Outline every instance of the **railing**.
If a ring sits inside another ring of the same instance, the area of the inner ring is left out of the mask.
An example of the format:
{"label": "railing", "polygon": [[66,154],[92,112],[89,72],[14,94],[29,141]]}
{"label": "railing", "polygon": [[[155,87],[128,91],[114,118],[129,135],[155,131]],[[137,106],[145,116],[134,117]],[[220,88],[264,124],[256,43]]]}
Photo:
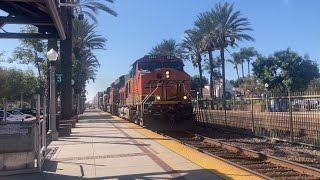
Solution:
{"label": "railing", "polygon": [[227,107],[224,111],[222,102],[215,100],[202,100],[194,101],[194,111],[196,114],[196,120],[202,124],[209,126],[221,126],[235,129],[245,133],[251,133],[256,135],[279,139],[297,143],[303,143],[318,146],[320,146],[320,96],[314,93],[304,92],[306,93],[298,93],[270,94],[269,96],[259,97],[235,97],[226,102]]}
{"label": "railing", "polygon": [[[0,150],[0,154],[3,158],[0,161],[0,175],[24,174],[23,173],[37,172],[41,171],[42,166],[45,160],[47,145],[46,138],[47,140],[46,123],[46,113],[44,110],[42,116],[40,116],[40,95],[36,95],[36,105],[37,113],[36,117],[28,119],[21,121],[9,122],[11,121],[4,122],[0,122],[0,143],[4,144]],[[43,109],[46,110],[45,100]]]}

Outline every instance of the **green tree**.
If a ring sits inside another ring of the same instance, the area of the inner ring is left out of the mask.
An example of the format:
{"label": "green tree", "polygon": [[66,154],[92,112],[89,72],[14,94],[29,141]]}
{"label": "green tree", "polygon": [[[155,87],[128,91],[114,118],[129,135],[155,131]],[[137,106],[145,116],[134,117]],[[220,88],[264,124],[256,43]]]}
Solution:
{"label": "green tree", "polygon": [[[197,92],[201,92],[201,89],[204,88],[204,85],[208,84],[208,79],[206,77],[202,77],[202,79],[200,79],[200,76],[198,75],[194,75],[196,76],[191,77],[191,88],[192,90],[196,90]],[[202,86],[200,83],[200,80],[202,82]]]}
{"label": "green tree", "polygon": [[[73,51],[72,44],[72,39],[73,27],[72,29],[73,10],[72,8],[64,7],[61,12],[63,20],[67,28],[66,39],[60,42],[61,62],[62,66],[62,72],[65,76],[65,80],[62,87],[61,101],[62,117],[64,119],[69,119],[71,116],[72,106],[71,102],[72,95],[71,97],[72,91],[71,83],[72,71],[72,49]],[[83,13],[97,23],[96,15],[101,11],[112,15],[116,17],[117,13],[108,7],[105,3],[113,3],[113,0],[98,0],[94,1],[88,0],[84,0],[80,2],[81,11],[83,9]]]}
{"label": "green tree", "polygon": [[241,79],[242,82],[240,83],[241,87],[245,90],[246,93],[245,94],[247,93],[253,95],[260,95],[264,90],[265,89],[264,84],[259,83],[258,79],[255,77],[247,76],[249,77],[245,77]]}
{"label": "green tree", "polygon": [[2,83],[1,82],[0,89],[0,96],[8,98],[12,100],[18,99],[22,93],[25,98],[30,99],[31,99],[33,95],[37,93],[42,94],[43,94],[44,84],[43,78],[35,76],[32,70],[24,71],[22,71],[18,69],[12,68],[13,69],[8,69],[0,68],[0,79]]}
{"label": "green tree", "polygon": [[167,39],[169,40],[164,39],[162,42],[153,47],[151,51],[148,53],[151,55],[171,56],[174,56],[183,59],[185,59],[185,53],[182,46],[173,39]]}
{"label": "green tree", "polygon": [[[41,76],[42,65],[43,63],[46,59],[46,53],[45,55],[47,48],[46,44],[43,40],[35,39],[22,39],[18,41],[20,41],[20,45],[14,49],[13,54],[11,58],[9,58],[9,62],[12,62],[17,61],[22,64],[32,64],[37,68],[39,77]],[[37,33],[38,31],[36,27],[34,26],[28,25],[24,27],[23,27],[21,31],[23,33]]]}
{"label": "green tree", "polygon": [[[60,42],[60,46],[62,69],[61,67],[62,72],[65,76],[65,80],[63,84],[61,99],[62,115],[62,119],[69,119],[71,116],[72,107],[71,100],[72,87],[71,86],[72,68],[73,64],[72,59],[73,59],[72,54],[72,40],[75,38],[72,38],[73,30],[72,20],[73,18],[73,9],[67,8],[63,8],[61,14],[64,19],[66,23],[67,28],[66,39]],[[108,7],[105,3],[113,3],[113,0],[97,0],[93,1],[89,0],[83,0],[80,2],[80,6],[83,11],[84,15],[88,16],[90,18],[95,22],[97,22],[96,15],[101,11],[112,15],[116,17],[117,13]]]}
{"label": "green tree", "polygon": [[6,82],[8,78],[8,71],[5,69],[1,67],[0,68],[0,83],[1,81],[0,86],[0,98],[2,98],[6,97],[7,94],[9,90],[7,85]]}
{"label": "green tree", "polygon": [[[203,80],[202,69],[202,58],[201,56],[202,52],[200,48],[200,42],[202,38],[198,31],[197,31],[193,29],[191,30],[189,30],[185,31],[186,36],[184,38],[181,44],[182,48],[184,48],[186,53],[187,57],[191,56],[191,62],[192,62],[194,67],[198,67],[199,73],[199,86],[202,87],[203,85],[202,78]],[[203,96],[202,91],[200,91],[200,98],[204,97]]]}
{"label": "green tree", "polygon": [[107,40],[107,39],[98,34],[95,30],[97,26],[94,24],[90,24],[88,20],[86,19],[82,21],[76,20],[73,21],[73,38],[72,42],[73,52],[76,58],[81,58],[82,54],[82,53],[86,53],[86,51],[90,50],[90,51],[99,49],[101,50],[105,50],[105,44]]}
{"label": "green tree", "polygon": [[200,13],[200,14],[194,24],[197,30],[202,37],[200,44],[200,46],[202,50],[207,52],[209,56],[209,74],[211,74],[210,79],[210,96],[213,97],[214,87],[214,75],[213,77],[214,71],[214,62],[212,52],[216,49],[217,45],[217,39],[215,35],[215,31],[217,27],[216,28],[217,25],[215,17],[213,16],[211,12],[203,12],[205,13]]}
{"label": "green tree", "polygon": [[288,90],[293,91],[301,91],[306,89],[310,81],[318,77],[319,77],[319,70],[317,65],[315,61],[313,61],[307,56],[302,57],[298,53],[291,50],[291,49],[276,52],[271,56],[267,57],[259,56],[253,64],[253,68],[254,74],[263,84],[268,83],[269,86],[268,89],[273,90],[284,92]]}
{"label": "green tree", "polygon": [[[212,80],[216,80],[220,81],[220,80],[222,77],[220,70],[220,66],[221,66],[220,62],[219,57],[215,57],[217,58],[213,58],[213,63],[212,63],[209,61],[205,61],[204,66],[204,70],[208,72],[210,76],[210,77]],[[214,97],[214,90],[212,93],[213,96],[211,97]],[[214,81],[212,82],[213,84],[213,88],[214,86]]]}
{"label": "green tree", "polygon": [[73,61],[73,78],[75,82],[75,89],[82,90],[84,90],[86,86],[86,83],[90,81],[89,80],[95,81],[97,70],[100,66],[100,65],[96,57],[89,51],[86,52],[81,58]]}
{"label": "green tree", "polygon": [[243,78],[239,77],[241,78],[239,78],[235,80],[230,80],[231,85],[238,88],[242,85],[244,81]]}
{"label": "green tree", "polygon": [[320,78],[315,78],[317,79],[312,80],[309,82],[307,90],[310,91],[318,93],[320,92]]}
{"label": "green tree", "polygon": [[[250,41],[254,41],[254,38],[244,32],[251,31],[250,24],[247,18],[243,17],[240,11],[234,11],[234,4],[230,4],[226,2],[227,3],[221,4],[222,3],[217,3],[212,11],[212,18],[216,21],[217,25],[215,30],[214,35],[216,39],[218,47],[220,51],[220,56],[222,64],[222,71],[223,91],[223,95],[225,95],[225,61],[224,52],[227,47],[236,45],[236,41],[241,41],[245,40]],[[225,107],[225,100],[224,103],[224,109]]]}
{"label": "green tree", "polygon": [[102,11],[108,14],[110,14],[114,16],[117,16],[117,13],[106,5],[105,2],[112,3],[114,3],[114,0],[94,0],[96,1],[88,0],[83,0],[80,2],[80,6],[82,7],[84,15],[88,16],[91,20],[92,19],[96,24],[98,21],[96,17],[99,13],[99,11]]}
{"label": "green tree", "polygon": [[[252,60],[252,58],[257,56],[258,54],[258,52],[252,47],[248,47],[250,48],[241,48],[239,53],[242,59],[246,61],[248,66],[248,76],[250,76],[250,63]],[[242,67],[242,72],[243,70],[243,65]],[[244,78],[244,73],[243,76]]]}
{"label": "green tree", "polygon": [[231,54],[232,59],[228,59],[227,62],[231,63],[234,67],[235,70],[236,68],[236,71],[238,79],[240,79],[238,65],[241,64],[241,58],[239,53],[235,52]]}
{"label": "green tree", "polygon": [[96,24],[90,24],[87,19],[83,21],[75,20],[73,22],[73,54],[74,52],[72,77],[75,82],[75,89],[80,90],[84,90],[87,82],[90,80],[95,81],[97,69],[100,67],[99,61],[93,53],[93,50],[104,50],[107,39],[96,33]]}

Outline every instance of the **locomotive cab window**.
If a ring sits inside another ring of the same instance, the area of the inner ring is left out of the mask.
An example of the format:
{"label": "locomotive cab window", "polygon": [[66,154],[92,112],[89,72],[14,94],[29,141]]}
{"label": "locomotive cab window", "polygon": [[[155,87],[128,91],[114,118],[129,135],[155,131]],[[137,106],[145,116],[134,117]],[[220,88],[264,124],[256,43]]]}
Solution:
{"label": "locomotive cab window", "polygon": [[143,70],[154,71],[156,69],[162,68],[161,67],[161,62],[142,62],[137,66],[139,66],[139,70]]}
{"label": "locomotive cab window", "polygon": [[164,68],[171,68],[175,69],[179,71],[183,71],[183,64],[180,62],[164,62],[163,65]]}

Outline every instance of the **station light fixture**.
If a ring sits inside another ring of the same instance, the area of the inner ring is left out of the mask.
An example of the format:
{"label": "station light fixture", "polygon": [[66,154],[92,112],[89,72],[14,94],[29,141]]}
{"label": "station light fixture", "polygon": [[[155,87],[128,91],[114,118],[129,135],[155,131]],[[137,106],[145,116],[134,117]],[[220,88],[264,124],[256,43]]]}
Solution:
{"label": "station light fixture", "polygon": [[48,58],[50,62],[55,62],[57,59],[59,54],[53,49],[51,49],[51,50],[47,52],[47,58]]}

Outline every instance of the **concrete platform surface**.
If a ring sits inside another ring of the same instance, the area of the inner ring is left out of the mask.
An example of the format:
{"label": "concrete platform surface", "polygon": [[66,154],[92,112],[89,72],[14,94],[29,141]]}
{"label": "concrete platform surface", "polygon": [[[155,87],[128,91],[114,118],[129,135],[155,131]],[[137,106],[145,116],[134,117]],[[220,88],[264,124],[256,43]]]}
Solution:
{"label": "concrete platform surface", "polygon": [[[82,179],[117,179],[121,180],[128,179],[194,179],[198,180],[203,179],[225,179],[225,178],[201,167],[193,162],[166,147],[158,142],[169,140],[163,136],[149,137],[140,132],[142,128],[138,126],[128,126],[128,122],[120,119],[116,119],[106,113],[96,110],[87,110],[80,118],[70,137],[60,138],[50,144],[48,148],[50,151],[41,173],[19,175],[0,177],[1,180],[32,180],[43,179],[47,180]],[[246,174],[242,177],[246,180]]]}

